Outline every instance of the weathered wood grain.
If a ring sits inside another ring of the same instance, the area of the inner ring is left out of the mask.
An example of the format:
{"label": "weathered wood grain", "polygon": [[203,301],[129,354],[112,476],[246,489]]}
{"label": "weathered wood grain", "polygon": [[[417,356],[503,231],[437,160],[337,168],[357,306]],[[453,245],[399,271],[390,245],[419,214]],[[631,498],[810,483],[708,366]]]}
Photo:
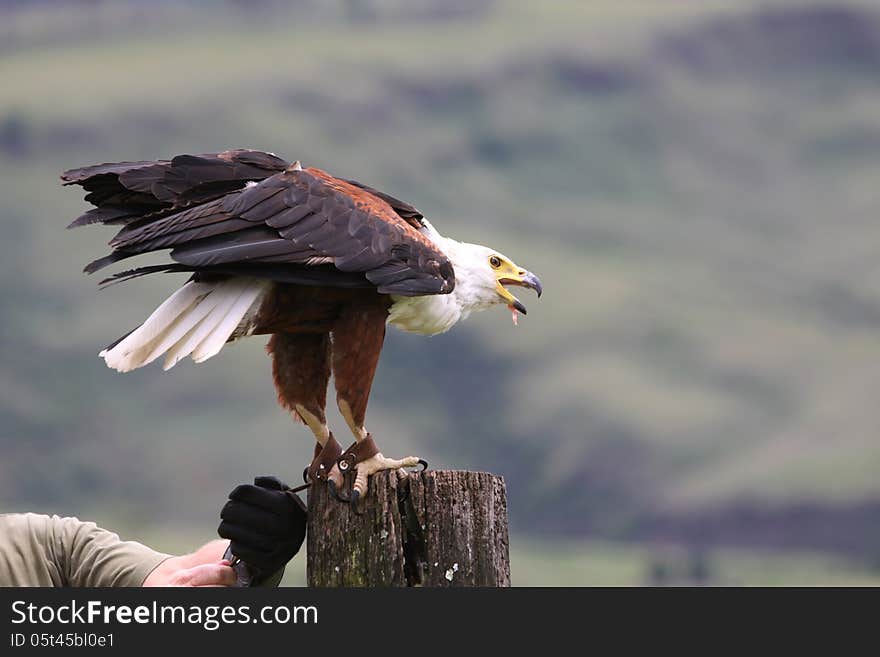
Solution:
{"label": "weathered wood grain", "polygon": [[480,472],[430,470],[420,473],[381,472],[371,477],[369,496],[361,504],[363,515],[355,515],[347,505],[334,499],[323,484],[309,489],[309,520],[307,550],[308,581],[310,586],[510,586],[508,520],[505,482],[502,477]]}

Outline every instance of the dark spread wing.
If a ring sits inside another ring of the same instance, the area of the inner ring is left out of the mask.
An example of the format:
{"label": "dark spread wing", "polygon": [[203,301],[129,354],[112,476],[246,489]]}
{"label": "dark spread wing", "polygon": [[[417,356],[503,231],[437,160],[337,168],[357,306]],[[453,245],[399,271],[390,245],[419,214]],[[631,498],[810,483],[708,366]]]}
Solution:
{"label": "dark spread wing", "polygon": [[239,149],[216,154],[181,155],[169,160],[130,162],[94,165],[64,172],[61,177],[65,185],[79,184],[88,192],[84,199],[97,207],[72,221],[69,228],[92,223],[125,224],[155,213],[163,214],[180,208],[214,199],[244,187],[248,182],[262,180],[288,167],[287,162],[269,153]]}
{"label": "dark spread wing", "polygon": [[[240,272],[281,280],[307,279],[306,269],[322,284],[352,285],[356,273],[383,293],[409,295],[448,293],[454,288],[453,266],[437,246],[418,231],[421,215],[414,207],[362,185],[338,179],[318,169],[290,167],[249,186],[224,193],[197,204],[191,200],[171,212],[166,208],[130,219],[111,242],[113,253],[89,265],[86,271],[94,271],[113,262],[143,253],[171,247],[171,259],[192,271]],[[165,163],[139,163],[138,185],[124,178],[125,172],[101,170],[91,175],[116,175],[128,194],[146,194],[148,189],[153,199],[167,203],[163,190],[170,189],[176,200],[193,198],[215,182],[198,175],[171,177],[167,171],[156,172]]]}

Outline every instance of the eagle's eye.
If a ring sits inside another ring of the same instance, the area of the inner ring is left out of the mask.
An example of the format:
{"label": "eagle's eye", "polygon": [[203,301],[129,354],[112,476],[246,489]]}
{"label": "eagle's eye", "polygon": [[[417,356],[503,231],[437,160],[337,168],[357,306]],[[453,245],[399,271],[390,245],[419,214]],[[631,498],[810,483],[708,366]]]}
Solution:
{"label": "eagle's eye", "polygon": [[501,259],[497,256],[494,255],[489,258],[490,265],[495,269],[498,269],[501,265]]}

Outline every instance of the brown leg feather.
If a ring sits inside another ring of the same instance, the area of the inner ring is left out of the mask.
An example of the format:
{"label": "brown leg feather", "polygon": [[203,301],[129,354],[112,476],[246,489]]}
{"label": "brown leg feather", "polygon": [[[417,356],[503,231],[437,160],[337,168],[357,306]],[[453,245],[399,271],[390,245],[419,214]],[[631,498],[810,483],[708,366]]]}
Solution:
{"label": "brown leg feather", "polygon": [[337,394],[337,404],[358,441],[364,437],[364,421],[371,388],[385,336],[385,324],[387,317],[387,305],[383,299],[377,297],[378,304],[359,304],[348,308],[335,324],[333,332],[332,367]]}
{"label": "brown leg feather", "polygon": [[[332,352],[332,367],[337,393],[337,401],[340,411],[354,435],[359,447],[371,444],[362,442],[370,436],[363,425],[372,384],[384,340],[387,315],[387,301],[383,299],[378,303],[353,306],[347,309],[334,326]],[[379,451],[358,463],[350,497],[353,507],[357,510],[358,500],[366,495],[369,475],[384,469],[395,469],[419,465],[419,457],[408,457],[399,460],[387,458]]]}
{"label": "brown leg feather", "polygon": [[330,375],[330,341],[328,333],[277,333],[272,335],[267,347],[273,361],[273,375],[280,405],[293,413],[294,417],[311,425],[313,419],[326,426],[325,410],[327,389]]}

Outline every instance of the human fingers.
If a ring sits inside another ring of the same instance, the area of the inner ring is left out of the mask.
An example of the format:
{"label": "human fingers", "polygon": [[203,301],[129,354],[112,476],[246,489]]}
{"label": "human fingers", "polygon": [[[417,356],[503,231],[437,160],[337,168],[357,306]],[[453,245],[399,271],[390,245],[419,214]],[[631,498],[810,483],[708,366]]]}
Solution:
{"label": "human fingers", "polygon": [[223,561],[215,564],[203,564],[187,569],[182,570],[174,574],[171,579],[171,585],[176,586],[196,587],[209,586],[230,586],[236,583],[237,578],[235,572],[228,562]]}

